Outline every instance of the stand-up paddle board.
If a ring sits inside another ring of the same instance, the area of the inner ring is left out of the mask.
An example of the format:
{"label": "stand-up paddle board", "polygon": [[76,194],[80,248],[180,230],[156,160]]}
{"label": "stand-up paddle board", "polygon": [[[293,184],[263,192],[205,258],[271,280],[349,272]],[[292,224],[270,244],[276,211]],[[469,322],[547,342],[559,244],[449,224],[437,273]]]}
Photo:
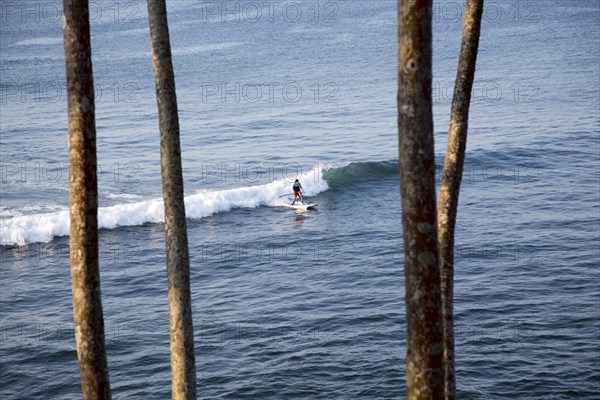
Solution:
{"label": "stand-up paddle board", "polygon": [[318,205],[316,203],[312,204],[305,204],[299,203],[297,204],[292,205],[290,204],[285,204],[283,205],[284,207],[291,208],[299,210],[303,210],[316,209],[314,208]]}

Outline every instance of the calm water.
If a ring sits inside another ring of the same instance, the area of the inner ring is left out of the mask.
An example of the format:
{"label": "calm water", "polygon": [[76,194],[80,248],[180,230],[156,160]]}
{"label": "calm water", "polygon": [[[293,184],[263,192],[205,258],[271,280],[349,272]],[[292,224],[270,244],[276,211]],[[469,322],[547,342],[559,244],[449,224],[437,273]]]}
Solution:
{"label": "calm water", "polygon": [[[192,290],[200,398],[403,399],[406,355],[396,122],[396,1],[237,2],[170,1],[169,14],[180,115],[192,273]],[[599,399],[600,235],[599,183],[600,179],[600,8],[596,1],[486,2],[470,122],[469,143],[458,218],[456,283],[457,385],[461,399]],[[81,396],[74,340],[68,258],[66,104],[60,2],[1,3],[1,145],[0,394],[5,399],[73,399]],[[157,125],[145,2],[92,2],[92,36],[97,112],[101,240],[101,278],[111,384],[114,399],[165,399],[170,397],[168,317]],[[436,149],[441,167],[461,32],[462,2],[434,2],[434,85]],[[319,204],[317,212],[299,213],[280,207],[294,177],[300,176],[310,200]]]}

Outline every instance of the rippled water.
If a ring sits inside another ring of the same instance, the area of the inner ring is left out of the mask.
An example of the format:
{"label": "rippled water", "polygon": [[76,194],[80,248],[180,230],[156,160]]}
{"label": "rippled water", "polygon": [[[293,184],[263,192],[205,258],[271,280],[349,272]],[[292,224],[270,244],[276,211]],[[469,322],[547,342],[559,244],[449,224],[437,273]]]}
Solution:
{"label": "rippled water", "polygon": [[[396,2],[285,2],[264,4],[259,18],[255,2],[218,2],[172,1],[169,12],[180,115],[192,273],[192,292],[200,398],[403,398],[405,390],[405,344],[402,255],[396,125]],[[600,377],[599,355],[600,165],[599,7],[596,1],[487,2],[471,110],[469,141],[457,228],[455,301],[458,393],[461,399],[549,399],[598,398]],[[66,111],[60,2],[17,4],[3,2],[0,45],[1,257],[0,395],[8,399],[68,399],[81,397],[74,341],[68,257]],[[168,315],[156,113],[145,4],[141,2],[92,3],[94,74],[96,87],[101,219],[101,278],[111,384],[114,398],[170,398]],[[434,4],[434,105],[437,155],[441,170],[452,90],[460,42],[462,1]],[[292,177],[299,176],[319,211],[302,213],[279,207]]]}

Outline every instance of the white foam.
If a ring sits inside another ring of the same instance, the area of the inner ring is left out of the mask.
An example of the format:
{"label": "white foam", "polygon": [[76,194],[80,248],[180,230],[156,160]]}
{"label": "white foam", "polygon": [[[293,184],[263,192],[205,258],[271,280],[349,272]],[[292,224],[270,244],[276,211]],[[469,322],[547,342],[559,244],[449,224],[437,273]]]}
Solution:
{"label": "white foam", "polygon": [[2,245],[12,245],[16,244],[21,245],[34,242],[48,242],[54,237],[68,235],[69,229],[69,219],[68,210],[44,214],[33,214],[14,217],[10,219],[0,221],[0,236]]}
{"label": "white foam", "polygon": [[[286,193],[291,193],[291,182],[283,179],[266,184],[225,190],[201,190],[185,197],[186,214],[188,218],[203,218],[220,212],[224,212],[237,208],[253,208],[261,206],[280,206],[291,199],[279,197]],[[69,236],[69,218],[68,209],[56,212],[39,214],[19,215],[19,211],[14,212],[14,217],[0,220],[0,245],[22,245],[35,242],[48,242],[57,236]],[[100,228],[111,229],[122,226],[135,226],[147,223],[164,222],[164,208],[162,198],[148,200],[115,205],[108,207],[100,207],[98,214],[98,223]],[[328,189],[328,185],[321,177],[314,179],[316,172],[311,170],[302,181],[305,196],[313,196]]]}
{"label": "white foam", "polygon": [[149,35],[149,27],[144,27],[142,28],[130,29],[128,30],[118,31],[110,34],[115,35],[138,35],[140,34]]}
{"label": "white foam", "polygon": [[117,193],[119,194],[113,193],[108,193],[103,195],[108,199],[119,200],[117,199],[133,200],[141,198],[142,196],[134,194],[122,193]]}
{"label": "white foam", "polygon": [[59,37],[42,37],[29,39],[20,41],[14,44],[16,46],[48,46],[60,44],[63,44],[63,39],[62,35]]}
{"label": "white foam", "polygon": [[239,42],[226,42],[222,43],[214,43],[188,47],[178,48],[173,49],[173,56],[189,55],[196,54],[204,52],[216,51],[227,50],[227,49],[243,45],[243,43]]}

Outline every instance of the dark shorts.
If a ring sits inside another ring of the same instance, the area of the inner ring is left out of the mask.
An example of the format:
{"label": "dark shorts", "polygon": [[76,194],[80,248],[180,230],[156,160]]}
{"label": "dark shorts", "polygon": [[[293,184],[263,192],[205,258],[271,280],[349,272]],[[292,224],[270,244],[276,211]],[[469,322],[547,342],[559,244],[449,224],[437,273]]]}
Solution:
{"label": "dark shorts", "polygon": [[298,189],[299,190],[294,189],[294,193],[296,194],[300,194],[300,190]]}

